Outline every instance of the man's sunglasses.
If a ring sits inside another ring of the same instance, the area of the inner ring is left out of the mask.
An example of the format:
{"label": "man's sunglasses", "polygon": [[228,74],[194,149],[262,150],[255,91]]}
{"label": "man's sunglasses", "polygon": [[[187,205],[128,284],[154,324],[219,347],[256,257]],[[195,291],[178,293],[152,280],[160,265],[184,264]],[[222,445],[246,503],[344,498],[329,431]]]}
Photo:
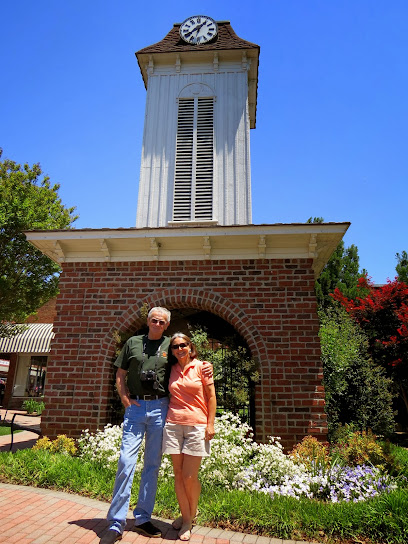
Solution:
{"label": "man's sunglasses", "polygon": [[181,344],[173,345],[171,347],[172,350],[183,349],[187,347],[188,347],[189,344],[185,343],[179,343]]}
{"label": "man's sunglasses", "polygon": [[152,317],[150,321],[154,324],[159,324],[160,326],[164,326],[166,323],[166,321],[157,319]]}

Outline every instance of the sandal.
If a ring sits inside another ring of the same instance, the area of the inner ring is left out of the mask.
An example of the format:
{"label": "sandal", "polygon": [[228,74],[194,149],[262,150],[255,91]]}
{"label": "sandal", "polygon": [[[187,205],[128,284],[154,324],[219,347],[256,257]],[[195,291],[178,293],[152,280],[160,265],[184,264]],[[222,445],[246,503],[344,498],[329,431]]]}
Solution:
{"label": "sandal", "polygon": [[191,530],[192,526],[191,523],[185,523],[187,524],[183,524],[178,534],[179,539],[182,541],[189,541],[191,536]]}
{"label": "sandal", "polygon": [[[183,519],[182,516],[178,516],[172,523],[172,526],[174,529],[179,531],[182,527],[183,523]],[[199,513],[198,508],[196,514],[196,515],[193,520],[193,524],[196,519]]]}

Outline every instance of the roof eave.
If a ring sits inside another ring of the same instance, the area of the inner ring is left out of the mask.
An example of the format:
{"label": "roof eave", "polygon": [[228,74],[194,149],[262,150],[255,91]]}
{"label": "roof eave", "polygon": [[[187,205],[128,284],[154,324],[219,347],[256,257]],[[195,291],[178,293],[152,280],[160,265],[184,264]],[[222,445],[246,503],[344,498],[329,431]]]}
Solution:
{"label": "roof eave", "polygon": [[299,224],[285,224],[228,226],[189,226],[152,228],[56,230],[52,231],[25,231],[27,239],[37,248],[60,265],[66,262],[178,261],[249,259],[283,259],[308,258],[313,260],[313,270],[317,278],[349,227],[350,223],[333,223]]}

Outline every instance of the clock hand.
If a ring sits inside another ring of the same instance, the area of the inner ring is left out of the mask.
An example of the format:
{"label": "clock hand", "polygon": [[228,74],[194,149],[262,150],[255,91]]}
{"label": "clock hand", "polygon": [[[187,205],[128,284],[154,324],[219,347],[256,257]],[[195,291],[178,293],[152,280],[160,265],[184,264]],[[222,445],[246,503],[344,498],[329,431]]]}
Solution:
{"label": "clock hand", "polygon": [[186,36],[184,37],[189,37],[192,33],[196,31],[197,28],[196,27],[194,28],[189,32],[184,34]]}
{"label": "clock hand", "polygon": [[197,31],[200,30],[202,26],[203,26],[207,23],[205,22],[201,24],[193,30]]}
{"label": "clock hand", "polygon": [[205,22],[195,27],[189,32],[185,34],[185,37],[189,37],[193,32],[198,32],[201,28],[201,27],[205,25],[206,24]]}

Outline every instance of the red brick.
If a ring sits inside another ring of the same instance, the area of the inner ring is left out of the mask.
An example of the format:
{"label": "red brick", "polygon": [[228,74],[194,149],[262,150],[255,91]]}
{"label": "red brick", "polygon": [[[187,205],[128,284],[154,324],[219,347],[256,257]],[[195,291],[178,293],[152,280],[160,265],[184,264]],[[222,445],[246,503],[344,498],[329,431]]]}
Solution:
{"label": "red brick", "polygon": [[113,361],[115,350],[112,331],[137,330],[143,324],[139,312],[143,304],[166,306],[170,309],[187,308],[209,311],[230,323],[250,346],[252,356],[260,362],[261,380],[256,389],[256,439],[266,442],[269,435],[281,436],[285,447],[290,447],[310,431],[325,440],[326,425],[322,376],[312,261],[307,259],[238,260],[95,263],[64,263],[54,325],[56,335],[50,356],[44,402],[49,406],[43,417],[44,434],[51,437],[64,433],[77,437],[86,426],[93,430],[108,423],[108,403],[113,391]]}

